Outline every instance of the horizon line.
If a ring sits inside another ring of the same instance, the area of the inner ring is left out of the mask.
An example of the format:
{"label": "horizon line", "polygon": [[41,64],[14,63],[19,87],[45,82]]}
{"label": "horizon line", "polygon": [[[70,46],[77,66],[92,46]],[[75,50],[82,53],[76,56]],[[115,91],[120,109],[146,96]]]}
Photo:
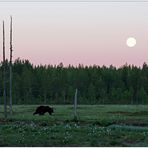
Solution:
{"label": "horizon line", "polygon": [[57,64],[53,64],[49,63],[47,64],[39,63],[41,64],[36,64],[28,59],[23,59],[22,57],[22,60],[19,56],[18,58],[14,59],[12,63],[14,64],[16,60],[17,61],[18,60],[22,62],[28,61],[32,66],[51,66],[56,67],[62,64],[64,68],[71,66],[72,67],[77,67],[81,66],[86,67],[93,67],[94,66],[101,67],[105,66],[106,67],[110,67],[111,66],[115,68],[120,68],[124,66],[131,66],[132,67],[133,66],[141,68],[140,67],[142,68],[144,64],[148,65],[148,64],[145,60],[141,66],[136,64],[130,64],[127,62],[126,62],[123,64],[117,66],[116,64],[116,66],[113,64],[107,64],[109,65],[105,64],[94,64],[96,63],[92,64],[83,64],[85,63],[72,64],[68,63],[70,64],[64,64],[64,62],[60,62]]}

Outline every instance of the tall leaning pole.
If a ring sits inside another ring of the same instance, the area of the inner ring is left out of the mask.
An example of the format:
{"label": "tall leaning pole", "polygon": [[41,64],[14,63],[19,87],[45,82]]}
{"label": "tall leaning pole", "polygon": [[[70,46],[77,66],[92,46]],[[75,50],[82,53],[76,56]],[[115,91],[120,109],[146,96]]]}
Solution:
{"label": "tall leaning pole", "polygon": [[10,61],[9,65],[10,75],[10,90],[9,94],[10,98],[10,103],[9,101],[10,105],[9,103],[10,109],[10,114],[12,114],[12,16],[10,16]]}
{"label": "tall leaning pole", "polygon": [[4,20],[3,23],[3,88],[4,86],[3,90],[4,88],[3,92],[4,104],[4,115],[6,119],[7,117],[7,106],[6,93],[6,71],[5,73],[6,69],[5,65],[6,67],[5,60],[5,31]]}

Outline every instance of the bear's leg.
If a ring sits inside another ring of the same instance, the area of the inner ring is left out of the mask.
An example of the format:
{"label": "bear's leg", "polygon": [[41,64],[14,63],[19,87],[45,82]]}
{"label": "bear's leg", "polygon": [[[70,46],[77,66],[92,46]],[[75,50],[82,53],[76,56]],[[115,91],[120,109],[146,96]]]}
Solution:
{"label": "bear's leg", "polygon": [[38,113],[34,112],[33,115],[37,114]]}
{"label": "bear's leg", "polygon": [[44,112],[40,112],[39,115],[44,115]]}
{"label": "bear's leg", "polygon": [[48,111],[49,115],[53,115],[51,114],[53,113],[49,112]]}

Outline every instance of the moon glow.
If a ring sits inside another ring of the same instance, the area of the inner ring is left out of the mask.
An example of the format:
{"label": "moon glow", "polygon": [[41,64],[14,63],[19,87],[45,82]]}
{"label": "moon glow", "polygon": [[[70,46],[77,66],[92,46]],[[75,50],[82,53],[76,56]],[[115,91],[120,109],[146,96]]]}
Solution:
{"label": "moon glow", "polygon": [[127,46],[130,47],[134,47],[136,44],[136,39],[132,37],[129,37],[126,41]]}

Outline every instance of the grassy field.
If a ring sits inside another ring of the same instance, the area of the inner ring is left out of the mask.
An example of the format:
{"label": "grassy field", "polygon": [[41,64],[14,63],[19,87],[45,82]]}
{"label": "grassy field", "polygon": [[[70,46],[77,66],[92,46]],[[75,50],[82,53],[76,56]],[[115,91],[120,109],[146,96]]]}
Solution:
{"label": "grassy field", "polygon": [[34,116],[32,115],[38,105],[17,105],[13,107],[13,116],[8,115],[7,121],[5,118],[4,120],[3,110],[3,106],[0,106],[0,146],[148,146],[148,105],[79,105],[77,110],[78,114],[78,121],[73,120],[73,105],[53,105],[55,113],[50,117],[47,113],[43,116],[38,115]]}

